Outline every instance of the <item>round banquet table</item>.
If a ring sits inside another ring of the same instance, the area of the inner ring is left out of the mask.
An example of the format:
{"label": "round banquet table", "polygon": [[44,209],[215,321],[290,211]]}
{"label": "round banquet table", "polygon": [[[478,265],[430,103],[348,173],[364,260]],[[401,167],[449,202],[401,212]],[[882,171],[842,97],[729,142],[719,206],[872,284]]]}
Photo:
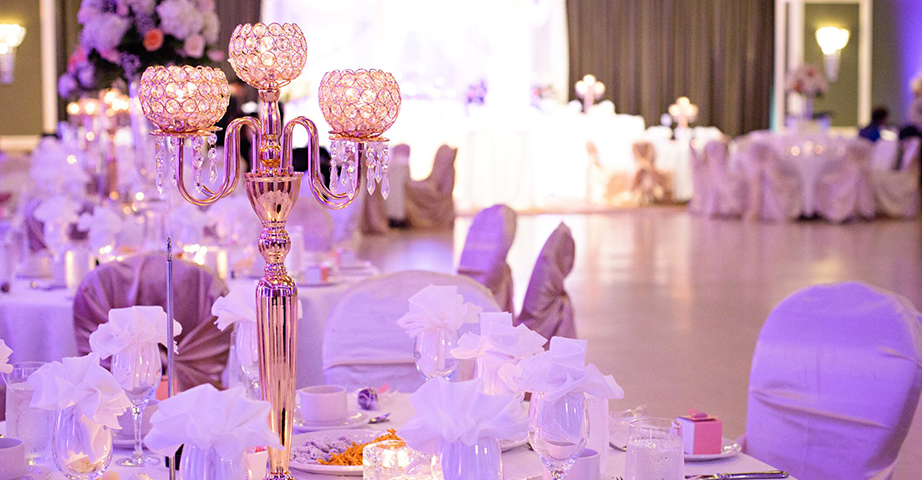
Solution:
{"label": "round banquet table", "polygon": [[[685,465],[685,475],[702,474],[748,472],[773,470],[776,469],[754,458],[744,454],[738,454],[729,458],[705,462],[690,462]],[[503,453],[502,457],[505,479],[514,480],[526,480],[535,477],[539,479],[543,468],[538,456],[526,446],[520,446]],[[389,428],[399,428],[413,416],[413,410],[409,402],[409,394],[396,394],[381,404],[380,411],[391,413],[390,422],[367,427],[376,430],[385,430]],[[165,480],[169,477],[166,468],[160,466],[137,469],[117,466],[111,466],[110,470],[117,472],[122,480],[130,480],[132,475],[142,472],[149,474],[156,480]],[[608,457],[606,472],[600,480],[611,480],[623,475],[626,453],[611,448]],[[341,480],[345,478],[358,478],[326,475],[311,474],[295,470],[291,470],[295,478],[305,480]],[[129,451],[116,449],[114,458],[120,458],[127,455]],[[314,434],[303,434],[294,436],[295,442]],[[65,480],[60,474],[55,474],[51,477],[55,480]]]}
{"label": "round banquet table", "polygon": [[[0,336],[13,351],[10,362],[33,361],[58,361],[65,357],[77,355],[73,316],[73,292],[65,289],[44,290],[39,288],[33,288],[28,280],[14,280],[9,293],[0,293]],[[348,288],[358,280],[379,274],[377,268],[370,266],[354,270],[344,270],[328,284],[319,286],[299,285],[299,297],[302,303],[303,315],[298,324],[298,387],[324,383],[322,368],[322,341],[325,324],[330,312]],[[228,281],[229,287],[237,283],[252,283],[256,279],[233,279]]]}

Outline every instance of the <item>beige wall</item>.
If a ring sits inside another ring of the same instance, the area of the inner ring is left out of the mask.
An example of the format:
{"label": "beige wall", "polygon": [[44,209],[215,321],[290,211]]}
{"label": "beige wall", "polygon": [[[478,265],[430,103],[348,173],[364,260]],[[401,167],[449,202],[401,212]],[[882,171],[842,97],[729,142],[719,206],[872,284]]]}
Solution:
{"label": "beige wall", "polygon": [[42,110],[40,4],[40,0],[0,0],[0,23],[18,23],[26,27],[27,32],[23,42],[17,50],[16,54],[14,82],[9,85],[0,85],[0,136],[21,135],[38,135],[42,133]]}

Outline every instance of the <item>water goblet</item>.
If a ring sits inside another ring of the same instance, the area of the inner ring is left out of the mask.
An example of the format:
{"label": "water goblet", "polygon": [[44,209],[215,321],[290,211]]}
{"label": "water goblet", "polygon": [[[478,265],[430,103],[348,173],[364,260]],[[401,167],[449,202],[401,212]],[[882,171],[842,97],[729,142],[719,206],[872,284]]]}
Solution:
{"label": "water goblet", "polygon": [[529,410],[530,430],[528,436],[529,442],[555,480],[567,479],[567,473],[586,446],[589,438],[589,426],[587,404],[585,394],[581,392],[572,392],[556,399],[548,398],[544,392],[534,392],[531,398]]}
{"label": "water goblet", "polygon": [[77,407],[73,406],[65,409],[58,410],[54,425],[54,431],[52,435],[52,451],[54,463],[64,476],[70,480],[98,480],[108,467],[111,461],[113,452],[111,431],[108,426],[94,422],[80,411]]}
{"label": "water goblet", "polygon": [[415,362],[418,370],[427,380],[438,377],[448,379],[458,370],[459,360],[450,354],[451,350],[457,346],[458,338],[457,332],[447,328],[425,329],[416,339],[414,354]]}
{"label": "water goblet", "polygon": [[161,381],[162,375],[161,359],[158,344],[154,343],[137,343],[129,346],[113,356],[110,370],[116,380],[124,390],[132,405],[130,409],[134,422],[134,451],[131,456],[120,460],[118,464],[122,466],[137,467],[156,465],[162,461],[158,457],[144,455],[141,437],[143,420],[143,411]]}
{"label": "water goblet", "polygon": [[684,478],[684,465],[683,444],[679,423],[671,419],[655,418],[642,418],[631,422],[626,454],[625,480],[643,480],[653,478],[669,480],[680,480]]}
{"label": "water goblet", "polygon": [[12,364],[13,370],[9,373],[3,373],[3,379],[6,385],[6,432],[8,436],[19,439],[23,441],[27,463],[30,465],[29,472],[37,476],[45,470],[38,465],[46,460],[51,451],[51,441],[50,434],[54,427],[54,412],[31,407],[31,402],[35,389],[27,383],[28,378],[44,364],[43,362],[19,362]]}

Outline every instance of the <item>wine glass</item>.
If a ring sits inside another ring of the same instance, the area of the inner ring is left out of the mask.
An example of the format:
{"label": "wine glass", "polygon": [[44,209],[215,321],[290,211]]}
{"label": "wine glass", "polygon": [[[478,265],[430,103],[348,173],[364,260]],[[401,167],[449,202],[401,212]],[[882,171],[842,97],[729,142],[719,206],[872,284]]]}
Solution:
{"label": "wine glass", "polygon": [[236,322],[232,336],[235,356],[240,368],[241,379],[244,383],[246,387],[248,397],[255,400],[261,400],[261,394],[259,374],[259,361],[257,327],[255,322]]}
{"label": "wine glass", "polygon": [[113,356],[110,369],[117,382],[125,391],[127,396],[132,403],[131,410],[134,422],[134,451],[131,456],[120,460],[118,464],[122,466],[135,467],[150,466],[159,464],[161,460],[156,457],[144,455],[141,437],[142,429],[143,411],[161,381],[162,375],[161,361],[159,348],[157,343],[137,343],[129,346]]}
{"label": "wine glass", "polygon": [[589,437],[589,427],[587,405],[585,394],[581,392],[571,392],[560,398],[552,399],[542,392],[534,392],[531,397],[529,413],[530,429],[528,436],[529,443],[552,475],[555,480],[567,479],[567,473],[584,449]]}
{"label": "wine glass", "polygon": [[451,355],[450,351],[457,346],[458,338],[457,331],[445,328],[425,329],[416,339],[414,357],[418,371],[428,380],[437,377],[449,379],[459,367],[459,360]]}

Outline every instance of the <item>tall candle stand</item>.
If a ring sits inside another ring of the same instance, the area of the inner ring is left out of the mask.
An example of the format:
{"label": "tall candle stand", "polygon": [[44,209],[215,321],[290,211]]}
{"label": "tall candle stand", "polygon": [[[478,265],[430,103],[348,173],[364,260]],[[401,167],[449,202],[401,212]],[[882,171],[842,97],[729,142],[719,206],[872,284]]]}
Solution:
{"label": "tall candle stand", "polygon": [[[215,152],[216,130],[212,125],[224,115],[230,95],[226,79],[221,70],[204,67],[149,67],[141,78],[141,105],[146,116],[158,128],[150,134],[156,137],[157,184],[161,191],[166,171],[184,199],[197,206],[209,205],[232,193],[239,181],[240,134],[245,126],[254,132],[256,146],[250,154],[251,171],[243,174],[246,193],[263,227],[257,244],[266,262],[265,272],[256,289],[256,308],[259,343],[261,393],[271,406],[270,427],[279,437],[282,449],[269,448],[269,480],[292,479],[288,469],[295,404],[297,352],[297,285],[285,270],[284,260],[291,246],[285,223],[300,194],[303,173],[293,171],[292,136],[298,125],[308,132],[308,187],[317,201],[330,208],[341,209],[351,204],[360,190],[363,174],[370,194],[378,183],[385,199],[389,189],[387,180],[388,158],[387,139],[381,136],[397,119],[401,102],[399,86],[391,74],[378,70],[348,70],[327,72],[318,88],[321,111],[331,129],[331,172],[329,184],[325,184],[321,175],[317,126],[305,117],[296,117],[283,126],[278,104],[280,89],[301,74],[306,58],[306,40],[297,24],[240,24],[231,35],[228,60],[241,80],[258,89],[261,102],[258,118],[244,117],[230,122],[226,136],[222,177]],[[194,194],[187,188],[184,175],[186,155],[191,155]]]}

